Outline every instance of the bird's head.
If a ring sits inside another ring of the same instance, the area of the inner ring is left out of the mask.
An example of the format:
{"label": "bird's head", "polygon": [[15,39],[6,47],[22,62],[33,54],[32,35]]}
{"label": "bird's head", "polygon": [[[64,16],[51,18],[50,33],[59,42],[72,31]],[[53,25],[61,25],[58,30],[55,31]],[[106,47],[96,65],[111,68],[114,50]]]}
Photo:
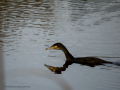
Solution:
{"label": "bird's head", "polygon": [[47,50],[54,49],[58,50],[62,50],[63,46],[64,47],[62,43],[56,43],[54,44],[50,47],[45,49]]}

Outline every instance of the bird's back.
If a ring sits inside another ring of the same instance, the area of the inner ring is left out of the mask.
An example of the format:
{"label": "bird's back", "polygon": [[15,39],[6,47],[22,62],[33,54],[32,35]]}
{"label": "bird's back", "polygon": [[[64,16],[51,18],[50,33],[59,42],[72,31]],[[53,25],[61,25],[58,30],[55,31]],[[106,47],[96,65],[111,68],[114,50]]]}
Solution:
{"label": "bird's back", "polygon": [[102,65],[104,63],[111,63],[113,62],[106,61],[99,58],[93,57],[80,57],[78,58],[74,58],[73,62],[76,63],[77,63],[90,66],[93,67],[96,65]]}

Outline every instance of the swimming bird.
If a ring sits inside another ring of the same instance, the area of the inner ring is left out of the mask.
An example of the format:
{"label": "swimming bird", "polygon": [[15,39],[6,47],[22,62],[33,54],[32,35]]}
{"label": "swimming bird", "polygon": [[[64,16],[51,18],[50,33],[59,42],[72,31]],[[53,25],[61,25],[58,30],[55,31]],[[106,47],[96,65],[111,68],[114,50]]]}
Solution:
{"label": "swimming bird", "polygon": [[113,62],[103,60],[99,58],[93,57],[80,57],[76,58],[71,55],[73,54],[70,54],[70,53],[65,46],[61,43],[56,43],[54,44],[50,47],[45,49],[48,50],[52,49],[57,50],[62,50],[64,53],[66,57],[66,61],[68,61],[68,60],[72,62],[73,63],[79,63],[80,64],[89,66],[94,67],[96,65],[104,65],[102,64],[107,63],[112,64]]}

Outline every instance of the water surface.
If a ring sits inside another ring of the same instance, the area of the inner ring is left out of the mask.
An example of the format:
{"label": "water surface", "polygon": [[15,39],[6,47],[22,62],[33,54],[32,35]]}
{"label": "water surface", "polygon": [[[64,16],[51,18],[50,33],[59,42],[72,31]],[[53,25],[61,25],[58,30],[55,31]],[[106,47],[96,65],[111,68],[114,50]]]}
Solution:
{"label": "water surface", "polygon": [[[62,74],[55,74],[47,69],[44,64],[50,65],[56,67],[62,67],[66,60],[63,52],[58,50],[45,51],[45,47],[46,48],[57,42],[60,42],[64,44],[73,56],[77,57],[81,57],[92,56],[98,57],[107,61],[115,62],[120,63],[120,1],[118,0],[66,0],[28,0],[30,1],[22,0],[13,0],[9,1],[0,1],[0,48],[2,53],[4,65],[4,73],[5,81],[3,89],[8,90],[14,90],[18,89],[27,90],[34,90],[32,89],[38,90],[40,89],[45,90],[49,89],[50,90],[89,90],[96,90],[94,89],[101,90],[120,90],[120,66],[114,65],[103,65],[92,68],[90,67],[77,64],[73,64],[68,67]],[[18,87],[16,86],[30,86],[28,87]]]}

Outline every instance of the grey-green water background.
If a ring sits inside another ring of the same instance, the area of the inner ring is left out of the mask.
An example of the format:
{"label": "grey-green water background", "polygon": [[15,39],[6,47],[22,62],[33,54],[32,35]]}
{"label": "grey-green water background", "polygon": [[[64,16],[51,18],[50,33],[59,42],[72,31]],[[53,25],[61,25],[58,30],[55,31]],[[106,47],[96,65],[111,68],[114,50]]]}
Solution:
{"label": "grey-green water background", "polygon": [[43,64],[46,64],[57,67],[61,67],[64,63],[66,59],[62,51],[54,51],[56,50],[45,51],[45,47],[46,48],[57,42],[63,43],[68,49],[73,56],[78,57],[95,56],[108,61],[116,62],[120,62],[120,0],[0,0],[0,51],[1,51],[0,55],[1,59],[0,61],[1,73],[0,77],[2,81],[0,83],[4,83],[1,88],[4,90],[89,90],[120,90],[120,66],[112,65],[103,66],[103,65],[92,68],[87,66],[83,66],[78,64],[74,64],[69,66],[66,71],[59,75],[52,72],[47,69]]}

